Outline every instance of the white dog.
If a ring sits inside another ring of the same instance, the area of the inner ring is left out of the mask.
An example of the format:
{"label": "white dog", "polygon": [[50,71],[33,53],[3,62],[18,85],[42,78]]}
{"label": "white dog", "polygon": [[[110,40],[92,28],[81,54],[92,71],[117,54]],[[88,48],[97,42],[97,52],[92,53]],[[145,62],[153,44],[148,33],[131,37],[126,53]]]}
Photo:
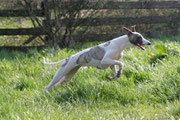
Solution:
{"label": "white dog", "polygon": [[[52,81],[50,83],[44,90],[45,92],[55,86],[59,85],[68,81],[72,78],[82,65],[83,66],[93,66],[100,69],[104,69],[110,67],[114,75],[113,77],[107,77],[111,80],[115,80],[120,77],[122,73],[123,63],[119,61],[118,60],[122,57],[123,53],[123,50],[128,47],[135,45],[143,50],[146,49],[142,46],[145,45],[150,45],[151,43],[147,40],[139,33],[135,31],[135,26],[132,26],[132,30],[126,29],[128,28],[123,27],[123,31],[126,35],[121,36],[112,40],[99,45],[91,48],[86,49],[76,54],[71,56],[68,58],[55,63],[46,63],[44,58],[44,64],[47,65],[55,65],[64,62],[60,67],[54,76]],[[115,65],[119,65],[119,69],[117,72]]]}

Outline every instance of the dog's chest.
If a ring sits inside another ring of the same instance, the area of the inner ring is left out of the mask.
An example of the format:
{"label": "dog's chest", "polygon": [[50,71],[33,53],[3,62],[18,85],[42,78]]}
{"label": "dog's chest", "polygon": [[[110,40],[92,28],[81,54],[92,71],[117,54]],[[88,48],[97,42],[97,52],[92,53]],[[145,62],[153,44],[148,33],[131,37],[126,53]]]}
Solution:
{"label": "dog's chest", "polygon": [[109,58],[113,59],[114,60],[119,60],[123,55],[123,51],[113,48],[108,48],[110,49],[105,49],[106,53],[104,54],[108,54]]}
{"label": "dog's chest", "polygon": [[119,52],[112,54],[111,59],[118,60],[123,56],[123,52]]}
{"label": "dog's chest", "polygon": [[101,47],[102,45],[105,50],[105,54],[108,54],[111,59],[115,60],[119,60],[123,55],[123,49],[124,43],[123,42],[120,44],[115,41],[111,41],[107,42],[101,45]]}

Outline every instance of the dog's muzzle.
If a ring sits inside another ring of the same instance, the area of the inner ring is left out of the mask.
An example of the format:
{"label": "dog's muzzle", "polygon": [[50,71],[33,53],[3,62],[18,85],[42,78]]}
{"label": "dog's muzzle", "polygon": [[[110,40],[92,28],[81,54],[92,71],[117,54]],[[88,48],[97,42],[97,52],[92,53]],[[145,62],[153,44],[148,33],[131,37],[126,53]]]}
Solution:
{"label": "dog's muzzle", "polygon": [[144,50],[146,49],[142,46],[147,45],[152,45],[150,44],[152,43],[147,40],[143,39],[142,44],[137,43],[139,44],[135,45],[137,46],[143,50]]}

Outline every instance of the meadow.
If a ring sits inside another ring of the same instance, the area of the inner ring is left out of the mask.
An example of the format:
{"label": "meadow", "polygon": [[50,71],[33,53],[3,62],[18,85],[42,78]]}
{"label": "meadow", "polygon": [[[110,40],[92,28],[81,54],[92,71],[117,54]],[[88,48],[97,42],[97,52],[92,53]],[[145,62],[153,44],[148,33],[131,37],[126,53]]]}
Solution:
{"label": "meadow", "polygon": [[124,50],[124,56],[121,60],[124,64],[123,75],[116,81],[111,81],[106,79],[106,76],[112,75],[111,69],[99,70],[93,67],[83,68],[75,75],[71,81],[56,88],[44,94],[43,89],[52,79],[59,66],[43,66],[42,59],[44,56],[48,62],[58,61],[76,53],[81,50],[98,44],[101,42],[95,42],[76,45],[72,48],[55,50],[50,48],[45,48],[41,50],[31,49],[25,52],[20,51],[0,50],[0,57],[0,119],[9,120],[7,119],[22,120],[33,119],[42,120],[52,120],[56,119],[63,120],[78,120],[80,119],[85,120],[130,119],[137,119],[150,120],[159,119],[163,120],[170,119],[180,119],[180,41],[180,35],[170,37],[163,37],[155,39],[150,39],[152,46],[147,46],[145,51],[135,47]]}

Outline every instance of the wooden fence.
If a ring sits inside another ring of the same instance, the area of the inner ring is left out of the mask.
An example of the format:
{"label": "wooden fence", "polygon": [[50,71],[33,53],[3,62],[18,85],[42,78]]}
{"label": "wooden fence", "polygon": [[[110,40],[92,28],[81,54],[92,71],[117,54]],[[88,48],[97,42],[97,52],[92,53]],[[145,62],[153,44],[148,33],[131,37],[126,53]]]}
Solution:
{"label": "wooden fence", "polygon": [[[176,23],[180,22],[180,15],[179,13],[177,14],[164,15],[160,16],[159,15],[153,16],[134,16],[130,17],[124,16],[106,17],[101,18],[99,17],[95,18],[91,18],[87,19],[90,20],[83,25],[85,26],[91,26],[112,25],[118,25],[125,24],[127,25],[132,24],[130,25],[137,24],[148,24],[169,23]],[[90,5],[94,6],[90,9],[100,10],[99,9],[117,10],[120,9],[126,9],[124,10],[131,9],[180,9],[180,1],[146,1],[144,2],[106,2],[101,5],[97,7],[92,5],[97,4],[93,1]],[[46,6],[48,6],[48,10],[46,9],[45,11],[44,7],[40,9],[34,10],[30,12],[24,9],[18,10],[0,10],[0,17],[27,17],[31,16],[31,13],[33,13],[33,16],[41,17],[45,17],[45,21],[51,19],[46,15],[49,10],[53,9],[53,4],[49,1]],[[42,35],[47,35],[47,33],[41,28],[28,28],[8,29],[1,29],[0,27],[0,35],[30,35],[34,36],[28,41],[33,41],[31,40],[35,38],[35,36]],[[81,37],[75,36],[75,39],[82,39],[86,38],[93,39],[94,36],[98,40],[100,40],[106,38],[108,39],[113,37],[119,35],[119,33],[115,33],[111,34],[91,34],[81,35]],[[85,8],[83,9],[87,9],[89,8]],[[51,20],[52,22],[53,24],[53,20]],[[27,43],[29,42],[24,42]]]}

